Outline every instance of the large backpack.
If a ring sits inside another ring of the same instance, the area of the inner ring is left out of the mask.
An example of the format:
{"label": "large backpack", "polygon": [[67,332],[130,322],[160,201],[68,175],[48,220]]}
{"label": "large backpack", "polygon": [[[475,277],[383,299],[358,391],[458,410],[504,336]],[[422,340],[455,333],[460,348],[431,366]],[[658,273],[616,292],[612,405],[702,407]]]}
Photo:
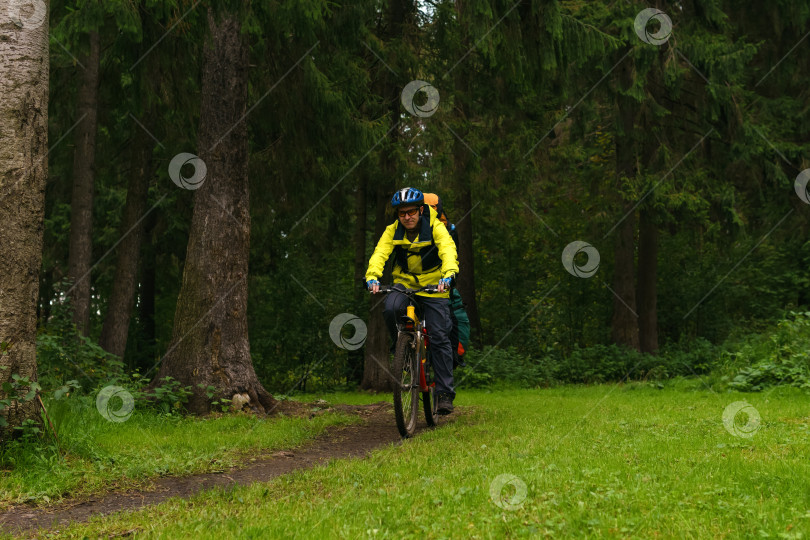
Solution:
{"label": "large backpack", "polygon": [[[450,335],[451,345],[454,352],[454,365],[464,365],[462,359],[469,345],[470,333],[470,321],[461,296],[458,290],[453,288],[450,293],[450,312],[453,323]],[[440,220],[444,223],[458,250],[458,235],[455,224],[450,223],[444,211],[441,199],[438,195],[431,193],[424,193],[424,203],[432,207],[436,210]]]}
{"label": "large backpack", "polygon": [[443,205],[441,199],[438,195],[431,193],[424,193],[424,204],[431,206],[437,212],[439,219],[443,222],[454,241],[458,250],[458,235],[455,224],[449,223],[448,217],[444,212]]}

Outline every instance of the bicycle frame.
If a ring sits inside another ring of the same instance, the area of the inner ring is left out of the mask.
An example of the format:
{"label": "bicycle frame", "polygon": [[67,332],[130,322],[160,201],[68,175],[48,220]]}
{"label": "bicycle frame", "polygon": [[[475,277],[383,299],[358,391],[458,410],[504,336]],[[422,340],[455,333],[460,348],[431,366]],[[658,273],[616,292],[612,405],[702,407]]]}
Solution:
{"label": "bicycle frame", "polygon": [[416,315],[416,310],[414,304],[409,304],[406,309],[406,314],[403,318],[403,323],[398,326],[398,334],[407,333],[413,335],[413,343],[416,350],[415,356],[417,365],[419,366],[419,383],[420,391],[425,392],[429,391],[430,387],[435,386],[435,382],[427,383],[425,371],[426,356],[429,345],[429,340],[427,330],[423,323]]}

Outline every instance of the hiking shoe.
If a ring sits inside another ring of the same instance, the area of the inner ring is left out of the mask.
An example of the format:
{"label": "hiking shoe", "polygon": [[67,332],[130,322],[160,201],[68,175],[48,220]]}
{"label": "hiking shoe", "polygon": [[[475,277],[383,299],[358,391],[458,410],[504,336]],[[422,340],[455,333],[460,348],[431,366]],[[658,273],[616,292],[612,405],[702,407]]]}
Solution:
{"label": "hiking shoe", "polygon": [[453,399],[450,393],[440,393],[438,397],[438,413],[441,415],[445,415],[449,414],[453,412]]}

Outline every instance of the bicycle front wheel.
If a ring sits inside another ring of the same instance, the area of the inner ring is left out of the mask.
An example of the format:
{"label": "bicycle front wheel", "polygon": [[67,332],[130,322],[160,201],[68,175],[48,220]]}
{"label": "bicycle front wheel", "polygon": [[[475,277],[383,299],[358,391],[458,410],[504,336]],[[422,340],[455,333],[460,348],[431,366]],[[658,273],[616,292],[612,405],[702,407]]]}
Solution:
{"label": "bicycle front wheel", "polygon": [[419,388],[418,383],[419,372],[416,365],[416,352],[413,344],[414,336],[410,334],[400,334],[397,343],[393,366],[394,384],[393,393],[394,409],[397,426],[402,437],[410,437],[414,433],[417,421]]}

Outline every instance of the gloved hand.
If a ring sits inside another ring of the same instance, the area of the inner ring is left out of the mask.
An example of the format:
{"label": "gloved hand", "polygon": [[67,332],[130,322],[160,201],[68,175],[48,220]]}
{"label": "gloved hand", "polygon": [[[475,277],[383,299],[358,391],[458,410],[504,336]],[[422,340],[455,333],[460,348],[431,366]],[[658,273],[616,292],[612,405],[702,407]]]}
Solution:
{"label": "gloved hand", "polygon": [[438,286],[438,292],[442,292],[449,289],[451,285],[451,277],[446,277],[448,278],[444,278],[440,279]]}
{"label": "gloved hand", "polygon": [[378,293],[379,291],[379,281],[377,280],[370,280],[366,282],[366,283],[368,290],[373,293]]}

